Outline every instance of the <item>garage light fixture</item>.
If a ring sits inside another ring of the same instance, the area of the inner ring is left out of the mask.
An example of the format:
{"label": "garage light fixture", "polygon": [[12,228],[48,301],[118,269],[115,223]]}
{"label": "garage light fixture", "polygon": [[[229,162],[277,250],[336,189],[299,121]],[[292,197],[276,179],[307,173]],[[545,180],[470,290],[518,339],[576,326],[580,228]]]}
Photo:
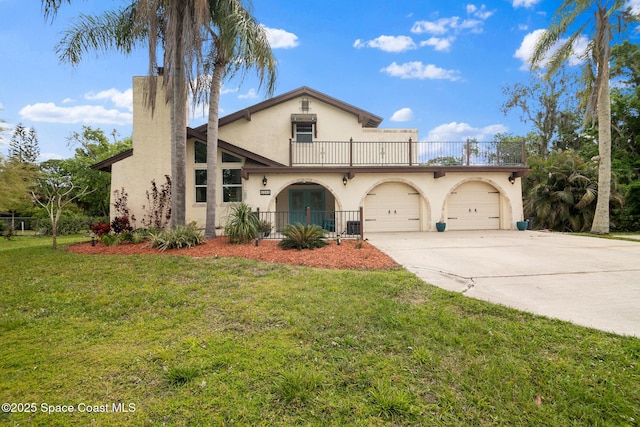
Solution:
{"label": "garage light fixture", "polygon": [[346,174],[345,176],[344,174],[343,179],[342,181],[344,186],[346,186],[348,181],[348,178]]}
{"label": "garage light fixture", "polygon": [[512,172],[508,178],[508,181],[513,185],[515,182],[515,174],[513,173]]}
{"label": "garage light fixture", "polygon": [[266,177],[267,176],[263,176],[262,181],[263,186],[266,186],[268,182],[268,181]]}

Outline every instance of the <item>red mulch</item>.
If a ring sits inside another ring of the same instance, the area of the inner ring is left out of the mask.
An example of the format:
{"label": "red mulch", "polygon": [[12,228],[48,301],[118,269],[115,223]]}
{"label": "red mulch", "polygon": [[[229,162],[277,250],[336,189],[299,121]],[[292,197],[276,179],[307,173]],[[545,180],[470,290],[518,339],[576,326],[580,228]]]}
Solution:
{"label": "red mulch", "polygon": [[284,250],[277,246],[277,240],[261,240],[258,247],[254,243],[238,245],[229,243],[225,237],[218,237],[195,247],[162,252],[150,247],[148,242],[137,244],[122,244],[110,247],[98,242],[92,247],[90,242],[75,244],[68,247],[68,251],[77,253],[110,255],[115,254],[141,254],[186,255],[196,257],[240,257],[274,263],[308,266],[335,269],[388,269],[398,267],[396,263],[389,257],[367,242],[362,242],[362,248],[356,248],[356,242],[352,240],[342,240],[342,244],[338,246],[334,240],[327,247],[311,250]]}

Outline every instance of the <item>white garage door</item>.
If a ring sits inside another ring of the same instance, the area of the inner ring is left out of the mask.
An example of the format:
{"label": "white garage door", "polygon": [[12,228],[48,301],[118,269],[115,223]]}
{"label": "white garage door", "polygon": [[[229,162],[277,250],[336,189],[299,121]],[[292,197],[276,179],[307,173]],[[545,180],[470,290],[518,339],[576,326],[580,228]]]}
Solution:
{"label": "white garage door", "polygon": [[454,230],[500,229],[500,196],[498,191],[491,185],[484,182],[475,181],[465,183],[452,192],[449,196],[447,206],[448,210],[447,229]]}
{"label": "white garage door", "polygon": [[420,231],[420,198],[419,194],[415,189],[408,185],[403,183],[386,183],[378,186],[368,193],[365,199],[364,214],[365,219],[364,232],[403,231]]}

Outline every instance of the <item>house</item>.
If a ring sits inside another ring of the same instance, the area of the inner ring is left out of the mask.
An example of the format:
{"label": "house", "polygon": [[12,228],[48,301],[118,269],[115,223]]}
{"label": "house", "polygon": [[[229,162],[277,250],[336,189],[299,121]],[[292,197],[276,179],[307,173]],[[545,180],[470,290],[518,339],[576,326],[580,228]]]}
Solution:
{"label": "house", "polygon": [[[318,223],[331,234],[355,235],[372,232],[403,231],[432,231],[438,221],[446,221],[448,230],[493,229],[513,229],[523,215],[521,179],[527,172],[523,144],[466,141],[460,142],[421,142],[416,129],[380,129],[381,117],[307,87],[301,87],[221,118],[219,122],[217,220],[223,227],[231,205],[245,201],[278,231],[287,223]],[[154,115],[144,104],[144,77],[134,77],[133,148],[98,164],[93,168],[111,172],[111,191],[125,189],[129,196],[128,203],[135,216],[141,219],[152,179],[161,184],[170,172],[170,108],[162,101],[163,93],[160,89]],[[204,225],[206,206],[206,125],[187,129],[187,176],[186,219]]]}

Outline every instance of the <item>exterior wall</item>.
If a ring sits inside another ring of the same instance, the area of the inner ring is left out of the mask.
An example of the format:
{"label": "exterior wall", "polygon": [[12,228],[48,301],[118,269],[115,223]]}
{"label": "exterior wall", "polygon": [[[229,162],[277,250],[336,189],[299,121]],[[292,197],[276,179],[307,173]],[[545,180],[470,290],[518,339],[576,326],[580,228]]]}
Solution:
{"label": "exterior wall", "polygon": [[[219,138],[226,141],[283,164],[289,164],[289,141],[292,137],[291,114],[301,113],[300,107],[302,99],[307,97],[299,97],[253,114],[250,121],[241,119],[221,127],[219,131]],[[395,129],[391,130],[381,129],[363,128],[357,117],[331,105],[312,99],[310,103],[310,113],[317,115],[317,134],[313,140],[322,141],[349,141],[351,137],[355,141],[408,141],[410,137],[415,142],[418,137],[416,129]]]}
{"label": "exterior wall", "polygon": [[[114,201],[114,191],[124,190],[128,195],[128,205],[137,222],[138,227],[142,226],[141,221],[144,217],[143,205],[149,205],[145,193],[151,189],[151,181],[155,180],[158,186],[165,184],[165,175],[171,175],[171,157],[170,140],[171,132],[170,107],[165,101],[165,96],[161,81],[162,77],[158,77],[158,87],[154,115],[144,102],[144,88],[147,77],[133,77],[133,155],[112,165],[111,192],[111,205]],[[115,213],[112,205],[110,212],[113,219]]]}
{"label": "exterior wall", "polygon": [[[420,230],[425,231],[435,230],[435,223],[442,219],[446,222],[447,214],[447,196],[464,182],[473,181],[482,181],[491,184],[500,194],[500,229],[516,229],[515,222],[522,219],[523,214],[520,177],[512,185],[508,180],[509,173],[503,172],[484,172],[480,174],[471,171],[450,173],[440,178],[434,178],[432,173],[409,173],[398,176],[387,174],[358,173],[344,185],[342,174],[332,173],[307,175],[303,177],[290,174],[267,174],[268,183],[266,187],[262,185],[261,178],[253,174],[244,183],[246,197],[245,201],[254,209],[258,208],[262,211],[275,211],[282,208],[281,199],[288,188],[298,182],[316,183],[322,186],[335,197],[335,210],[357,211],[364,204],[367,194],[377,186],[386,182],[403,182],[414,188],[420,193],[421,199],[420,213],[421,219]],[[261,195],[260,190],[270,190],[270,195]]]}

